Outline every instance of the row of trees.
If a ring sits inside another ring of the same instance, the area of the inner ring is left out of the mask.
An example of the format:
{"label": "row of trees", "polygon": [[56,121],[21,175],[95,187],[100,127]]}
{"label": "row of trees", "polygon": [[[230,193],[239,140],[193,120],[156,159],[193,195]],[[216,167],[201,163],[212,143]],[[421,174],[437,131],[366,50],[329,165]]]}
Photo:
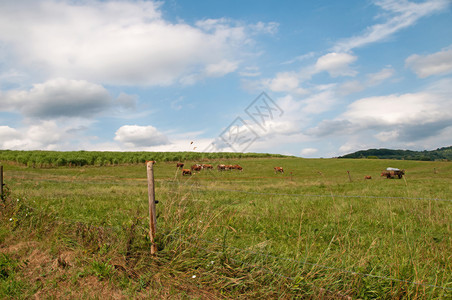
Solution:
{"label": "row of trees", "polygon": [[339,157],[340,158],[371,158],[390,159],[419,160],[423,161],[446,160],[452,160],[452,147],[443,147],[435,150],[427,151],[428,150],[420,151],[403,150],[381,149],[372,149],[359,151]]}
{"label": "row of trees", "polygon": [[14,162],[31,167],[47,167],[70,166],[86,166],[84,165],[98,166],[128,164],[139,164],[149,160],[162,161],[179,161],[213,159],[230,159],[252,157],[282,157],[282,155],[274,154],[250,153],[242,153],[220,152],[213,153],[191,152],[111,152],[89,151],[70,151],[66,152],[54,151],[28,151],[0,150],[0,161],[5,161]]}

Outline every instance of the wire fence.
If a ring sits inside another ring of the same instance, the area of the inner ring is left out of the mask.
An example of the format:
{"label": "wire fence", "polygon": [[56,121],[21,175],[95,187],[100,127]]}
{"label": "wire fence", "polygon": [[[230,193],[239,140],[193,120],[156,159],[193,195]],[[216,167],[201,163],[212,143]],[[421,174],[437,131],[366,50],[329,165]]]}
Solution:
{"label": "wire fence", "polygon": [[380,199],[403,200],[412,200],[431,201],[435,201],[452,202],[452,199],[431,198],[413,197],[395,197],[383,196],[361,195],[351,195],[329,194],[306,194],[284,193],[258,192],[233,189],[223,189],[213,188],[197,184],[186,184],[175,181],[166,181],[166,183],[178,185],[187,187],[194,188],[201,192],[230,192],[246,194],[258,195],[281,196],[299,197],[314,198],[328,197],[341,198],[357,198]]}
{"label": "wire fence", "polygon": [[[308,266],[347,274],[355,276],[367,277],[376,279],[413,285],[436,289],[440,289],[448,291],[452,291],[452,287],[447,286],[452,284],[451,282],[444,286],[440,286],[433,284],[423,282],[397,278],[376,274],[365,273],[357,271],[309,262],[307,261],[297,260],[285,257],[281,257],[266,253],[236,247],[228,245],[222,245],[216,242],[198,237],[189,236],[179,232],[174,232],[169,235],[183,237],[185,242],[189,243],[193,246],[200,248],[193,240],[208,244],[214,247],[225,247],[234,251],[280,261],[286,261],[298,266]],[[409,200],[432,201],[452,202],[450,199],[412,197],[389,197],[365,195],[315,194],[279,193],[267,192],[259,192],[234,189],[223,189],[210,187],[196,183],[182,183],[178,181],[164,180],[161,183],[194,189],[198,192],[226,192],[247,194],[256,195],[279,196],[317,198],[323,197],[348,198],[390,199],[391,200]],[[275,275],[295,282],[298,277],[269,269],[264,266],[257,266],[263,271],[269,274]],[[92,226],[91,224],[82,222],[84,220],[74,220],[56,217],[56,220],[62,224],[84,224],[88,226]],[[121,226],[103,226],[96,226],[105,230],[109,230],[120,231],[125,229]],[[241,264],[248,265],[249,263],[236,257],[230,259]],[[216,251],[203,247],[207,252],[217,255],[223,254],[223,252]],[[33,207],[23,204],[27,209],[39,212],[39,208]],[[327,292],[346,297],[346,295],[339,294],[333,291],[326,289]],[[310,285],[318,289],[325,289],[317,286],[311,283]]]}

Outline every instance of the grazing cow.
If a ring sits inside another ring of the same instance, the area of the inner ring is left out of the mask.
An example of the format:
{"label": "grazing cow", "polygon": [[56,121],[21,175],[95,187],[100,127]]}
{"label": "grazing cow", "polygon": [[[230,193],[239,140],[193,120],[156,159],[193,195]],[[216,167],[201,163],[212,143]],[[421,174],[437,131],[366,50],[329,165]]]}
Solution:
{"label": "grazing cow", "polygon": [[182,169],[182,174],[183,176],[188,175],[192,175],[192,173],[190,169]]}
{"label": "grazing cow", "polygon": [[365,176],[364,179],[372,179],[372,177],[370,176]]}
{"label": "grazing cow", "polygon": [[224,169],[227,167],[223,164],[219,164],[217,167],[218,171],[226,170]]}
{"label": "grazing cow", "polygon": [[282,167],[274,167],[275,175],[277,172],[284,173],[284,171]]}
{"label": "grazing cow", "polygon": [[198,171],[202,170],[202,165],[198,164],[194,164],[196,165],[192,165],[191,168],[192,171]]}
{"label": "grazing cow", "polygon": [[225,165],[225,170],[230,170],[234,169],[234,166],[232,165]]}
{"label": "grazing cow", "polygon": [[202,167],[204,169],[213,169],[213,166],[209,164],[203,164]]}
{"label": "grazing cow", "polygon": [[244,169],[239,165],[237,164],[233,166],[233,170],[234,169],[241,171]]}
{"label": "grazing cow", "polygon": [[177,163],[177,168],[183,168],[184,167],[184,163]]}

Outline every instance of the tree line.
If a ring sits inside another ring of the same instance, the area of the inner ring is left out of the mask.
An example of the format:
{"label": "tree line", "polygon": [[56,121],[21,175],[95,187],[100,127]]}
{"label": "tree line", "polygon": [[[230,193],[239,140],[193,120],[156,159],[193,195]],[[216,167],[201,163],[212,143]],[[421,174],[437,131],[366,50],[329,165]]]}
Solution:
{"label": "tree line", "polygon": [[263,153],[245,153],[223,152],[208,153],[198,152],[137,152],[81,151],[43,151],[37,150],[31,151],[9,150],[0,150],[0,161],[5,161],[12,162],[31,167],[88,166],[101,166],[131,164],[140,164],[150,160],[159,161],[187,161],[210,159],[227,159],[250,158],[277,157],[284,157],[284,155]]}
{"label": "tree line", "polygon": [[452,146],[447,147],[439,148],[438,149],[429,151],[426,150],[422,151],[403,150],[381,149],[375,149],[363,150],[359,151],[339,157],[340,158],[364,158],[377,159],[375,158],[384,159],[413,160],[424,161],[447,160],[452,160]]}

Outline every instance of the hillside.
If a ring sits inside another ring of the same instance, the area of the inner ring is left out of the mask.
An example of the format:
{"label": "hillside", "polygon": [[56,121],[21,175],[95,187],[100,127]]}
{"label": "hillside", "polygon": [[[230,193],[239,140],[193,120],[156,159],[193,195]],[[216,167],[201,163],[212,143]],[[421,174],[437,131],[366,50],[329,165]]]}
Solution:
{"label": "hillside", "polygon": [[452,146],[447,147],[439,148],[438,149],[429,151],[426,150],[422,151],[403,150],[381,149],[375,149],[363,150],[359,151],[339,157],[340,158],[372,158],[387,159],[410,160],[430,161],[441,160],[452,160]]}

